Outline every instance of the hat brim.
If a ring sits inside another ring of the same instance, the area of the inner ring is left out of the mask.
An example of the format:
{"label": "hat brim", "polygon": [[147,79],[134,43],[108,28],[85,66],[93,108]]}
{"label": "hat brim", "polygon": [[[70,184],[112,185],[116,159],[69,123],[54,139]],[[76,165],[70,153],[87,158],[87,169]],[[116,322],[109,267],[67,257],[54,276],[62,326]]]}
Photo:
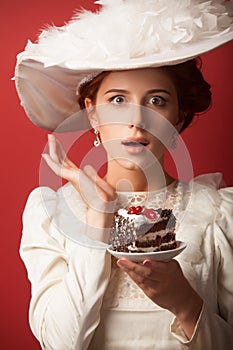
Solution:
{"label": "hat brim", "polygon": [[[43,57],[34,56],[32,53],[29,54],[25,51],[19,55],[16,67],[15,74],[16,87],[23,107],[26,113],[34,124],[49,131],[59,130],[60,132],[90,129],[90,125],[85,111],[81,112],[78,103],[77,88],[84,77],[94,72],[111,71],[119,71],[179,64],[208,52],[232,40],[233,38],[233,30],[229,32],[188,45],[175,50],[170,50],[165,53],[155,54],[148,56],[143,56],[126,60],[117,59],[113,61],[96,63],[87,61],[81,65],[78,61],[74,62],[68,66],[63,63],[47,66],[46,61]],[[72,119],[69,118],[78,114],[78,118],[75,122],[68,122]],[[63,124],[65,127],[58,127]]]}

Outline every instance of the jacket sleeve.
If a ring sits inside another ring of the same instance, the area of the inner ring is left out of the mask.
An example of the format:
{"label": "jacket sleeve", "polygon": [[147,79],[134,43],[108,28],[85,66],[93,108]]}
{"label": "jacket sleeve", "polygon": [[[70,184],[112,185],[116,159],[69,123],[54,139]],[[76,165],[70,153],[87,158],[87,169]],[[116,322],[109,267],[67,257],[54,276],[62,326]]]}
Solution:
{"label": "jacket sleeve", "polygon": [[36,188],[29,196],[23,215],[23,231],[20,249],[20,254],[28,272],[28,277],[31,283],[32,294],[29,313],[29,320],[32,331],[40,342],[42,349],[57,350],[87,349],[93,334],[99,322],[102,299],[110,278],[111,264],[110,256],[104,248],[86,247],[73,242],[60,233],[58,228],[53,222],[53,216],[56,211],[57,193],[48,188]]}
{"label": "jacket sleeve", "polygon": [[[194,332],[192,337],[189,341],[185,335],[176,318],[172,321],[171,330],[172,334],[183,344],[184,349],[212,350],[233,349],[233,275],[232,273],[233,259],[233,187],[219,190],[220,199],[219,206],[216,206],[216,215],[212,224],[212,230],[214,237],[215,247],[210,248],[216,252],[218,264],[216,270],[216,286],[217,310],[214,310],[205,302]],[[212,288],[211,284],[208,288]]]}

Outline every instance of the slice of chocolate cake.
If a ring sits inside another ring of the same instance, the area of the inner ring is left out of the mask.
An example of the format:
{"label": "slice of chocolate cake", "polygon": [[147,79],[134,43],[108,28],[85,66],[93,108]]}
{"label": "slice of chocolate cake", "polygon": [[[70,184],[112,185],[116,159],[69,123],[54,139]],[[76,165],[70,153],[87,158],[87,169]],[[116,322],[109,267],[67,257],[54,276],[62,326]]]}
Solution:
{"label": "slice of chocolate cake", "polygon": [[171,209],[155,209],[138,206],[136,207],[131,207],[128,209],[120,209],[115,213],[113,225],[111,232],[110,244],[113,250],[124,252],[129,252],[133,253],[137,252],[153,252],[173,249],[177,247],[177,244],[175,238],[175,233],[176,219]]}

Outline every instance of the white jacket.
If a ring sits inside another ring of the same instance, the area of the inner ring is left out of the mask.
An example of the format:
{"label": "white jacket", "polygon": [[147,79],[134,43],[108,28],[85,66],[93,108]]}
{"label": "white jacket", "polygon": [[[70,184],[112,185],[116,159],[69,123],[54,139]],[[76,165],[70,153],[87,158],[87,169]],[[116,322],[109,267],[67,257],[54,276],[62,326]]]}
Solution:
{"label": "white jacket", "polygon": [[[36,188],[29,196],[23,216],[23,232],[20,251],[21,256],[26,266],[32,287],[32,295],[29,315],[30,325],[42,348],[48,350],[90,350],[172,349],[218,350],[233,349],[233,188],[215,189],[220,180],[220,173],[198,177],[191,182],[191,187],[184,183],[179,183],[174,198],[183,204],[190,188],[189,201],[182,207],[176,208],[177,215],[185,213],[177,228],[177,239],[187,242],[187,247],[177,258],[187,279],[204,300],[204,306],[192,338],[188,340],[173,314],[157,306],[149,299],[142,292],[126,274],[116,267],[114,260],[106,250],[107,245],[88,239],[84,234],[86,207],[79,195],[69,183],[56,192],[46,187]],[[158,193],[152,193],[152,196],[159,197]]]}

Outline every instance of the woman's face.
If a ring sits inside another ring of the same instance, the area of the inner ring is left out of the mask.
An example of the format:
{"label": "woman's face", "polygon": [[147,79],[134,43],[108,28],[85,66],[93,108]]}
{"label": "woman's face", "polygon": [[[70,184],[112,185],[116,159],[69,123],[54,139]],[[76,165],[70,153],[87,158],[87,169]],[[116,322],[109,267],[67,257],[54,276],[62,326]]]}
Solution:
{"label": "woman's face", "polygon": [[[177,94],[174,84],[166,72],[160,68],[148,68],[144,69],[111,72],[104,78],[99,88],[96,98],[96,107],[94,107],[94,111],[90,116],[90,120],[93,127],[99,130],[102,143],[106,150],[109,158],[120,162],[122,166],[129,167],[139,166],[144,167],[154,159],[160,161],[163,157],[164,152],[168,145],[175,130],[181,129],[181,123],[179,123],[179,114]],[[88,99],[86,99],[86,107],[90,107],[93,103]]]}

